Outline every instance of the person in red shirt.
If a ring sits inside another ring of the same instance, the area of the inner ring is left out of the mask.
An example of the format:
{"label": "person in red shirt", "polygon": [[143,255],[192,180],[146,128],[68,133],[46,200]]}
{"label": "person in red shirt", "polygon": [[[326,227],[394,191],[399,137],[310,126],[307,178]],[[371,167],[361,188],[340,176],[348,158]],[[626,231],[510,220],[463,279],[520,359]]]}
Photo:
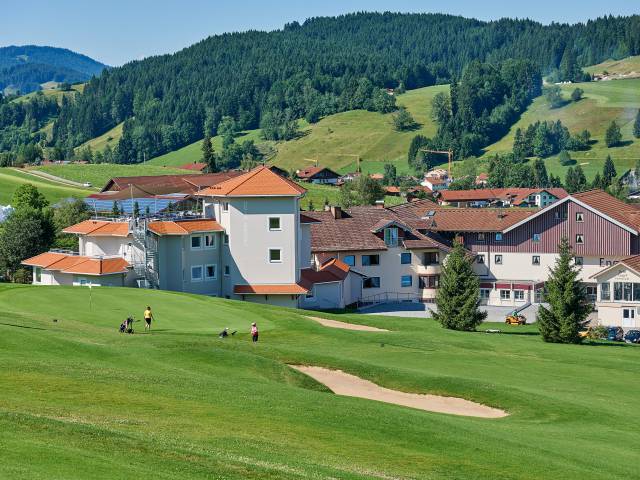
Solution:
{"label": "person in red shirt", "polygon": [[251,327],[251,331],[252,341],[254,342],[258,342],[258,338],[259,334],[257,326],[255,322],[253,322]]}

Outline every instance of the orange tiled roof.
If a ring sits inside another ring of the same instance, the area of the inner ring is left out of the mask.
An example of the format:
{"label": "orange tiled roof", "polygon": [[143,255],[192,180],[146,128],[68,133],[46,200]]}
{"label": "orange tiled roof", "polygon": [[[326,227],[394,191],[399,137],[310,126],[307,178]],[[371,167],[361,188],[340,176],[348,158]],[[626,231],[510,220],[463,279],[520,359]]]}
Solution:
{"label": "orange tiled roof", "polygon": [[261,166],[254,169],[249,172],[205,189],[199,192],[199,195],[206,196],[302,196],[306,191],[304,188],[274,172],[266,166]]}
{"label": "orange tiled roof", "polygon": [[277,294],[275,295],[288,294],[295,295],[308,293],[308,289],[298,284],[265,284],[243,285],[234,285],[234,294]]}
{"label": "orange tiled roof", "polygon": [[207,168],[207,164],[206,163],[198,162],[193,162],[195,163],[190,163],[182,165],[178,167],[180,169],[194,171],[198,171],[200,172]]}
{"label": "orange tiled roof", "polygon": [[166,221],[160,221],[150,222],[148,226],[149,230],[159,235],[186,235],[198,232],[208,232],[223,231],[222,227],[216,220],[206,220],[201,220]]}
{"label": "orange tiled roof", "polygon": [[127,261],[119,257],[107,258],[100,258],[72,255],[54,252],[48,252],[23,261],[22,265],[42,267],[47,270],[94,276],[106,275],[120,273],[126,273],[130,265]]}
{"label": "orange tiled roof", "polygon": [[62,231],[65,233],[94,236],[116,236],[125,237],[129,235],[129,227],[127,222],[114,222],[94,220],[87,220],[66,228]]}

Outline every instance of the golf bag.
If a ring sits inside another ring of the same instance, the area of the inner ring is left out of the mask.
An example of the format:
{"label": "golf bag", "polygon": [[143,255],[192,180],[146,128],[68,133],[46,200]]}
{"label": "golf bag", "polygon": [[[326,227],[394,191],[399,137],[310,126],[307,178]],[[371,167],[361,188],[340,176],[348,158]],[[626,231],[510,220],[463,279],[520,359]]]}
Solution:
{"label": "golf bag", "polygon": [[134,332],[132,326],[134,322],[134,320],[132,317],[128,317],[125,321],[123,321],[119,328],[119,332],[122,333],[133,334]]}

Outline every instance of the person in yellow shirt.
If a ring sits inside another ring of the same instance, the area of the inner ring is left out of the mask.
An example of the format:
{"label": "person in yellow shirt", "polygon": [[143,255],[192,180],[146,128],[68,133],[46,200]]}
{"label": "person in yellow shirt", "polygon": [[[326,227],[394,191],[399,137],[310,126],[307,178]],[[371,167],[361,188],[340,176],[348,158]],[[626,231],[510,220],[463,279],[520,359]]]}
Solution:
{"label": "person in yellow shirt", "polygon": [[151,323],[153,319],[153,315],[150,306],[147,306],[145,312],[144,310],[145,330],[150,330],[151,328]]}

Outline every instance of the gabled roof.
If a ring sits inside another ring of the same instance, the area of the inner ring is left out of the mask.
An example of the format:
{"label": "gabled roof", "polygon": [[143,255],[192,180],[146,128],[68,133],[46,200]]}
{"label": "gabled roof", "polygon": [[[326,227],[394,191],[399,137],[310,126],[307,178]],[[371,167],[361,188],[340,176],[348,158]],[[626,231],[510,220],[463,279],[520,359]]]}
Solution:
{"label": "gabled roof", "polygon": [[165,235],[188,235],[194,233],[213,232],[222,231],[224,230],[218,222],[214,220],[184,220],[180,221],[156,221],[148,223],[148,229],[158,235],[164,236]]}
{"label": "gabled roof", "polygon": [[383,218],[376,223],[371,229],[371,233],[378,233],[389,227],[394,226],[406,231],[410,231],[412,229],[403,223],[396,219],[391,218]]}
{"label": "gabled roof", "polygon": [[615,268],[620,268],[621,264],[625,266],[633,271],[640,276],[640,255],[636,255],[621,259],[618,263],[610,265],[610,266],[591,275],[590,278],[597,278]]}
{"label": "gabled roof", "polygon": [[23,265],[40,267],[46,270],[53,271],[58,271],[63,273],[78,274],[94,276],[108,275],[122,273],[126,273],[131,266],[127,261],[119,257],[91,257],[67,254],[55,252],[48,252],[22,261]]}
{"label": "gabled roof", "polygon": [[340,175],[334,171],[326,167],[311,167],[303,169],[297,171],[296,174],[299,178],[304,179],[312,179],[321,172],[326,171],[336,178],[338,178]]}
{"label": "gabled roof", "polygon": [[495,188],[491,189],[450,190],[438,191],[438,198],[446,202],[477,201],[511,200],[514,205],[518,205],[528,200],[529,196],[538,194],[542,192],[546,192],[559,199],[565,198],[568,194],[563,188]]}
{"label": "gabled roof", "polygon": [[173,193],[193,194],[203,188],[212,186],[232,178],[242,175],[242,172],[231,171],[208,174],[191,174],[187,171],[181,175],[136,176],[126,177],[115,177],[109,180],[105,186],[101,190],[100,194],[113,191],[120,192],[128,191],[129,197],[140,198]]}
{"label": "gabled roof", "polygon": [[401,215],[419,215],[424,221],[430,230],[445,232],[500,232],[518,222],[523,221],[535,214],[537,210],[532,210],[513,208],[446,208],[435,205],[431,202],[420,202],[422,205],[417,205],[413,208],[398,209],[397,212]]}
{"label": "gabled roof", "polygon": [[344,280],[348,275],[351,270],[349,266],[343,262],[335,258],[331,258],[325,262],[316,270],[311,268],[301,269],[301,284],[310,290],[314,284],[339,282]]}
{"label": "gabled roof", "polygon": [[294,182],[283,177],[274,172],[266,166],[260,166],[247,173],[200,191],[198,194],[202,196],[228,196],[232,197],[239,196],[261,197],[266,196],[302,196],[306,191],[305,189]]}
{"label": "gabled roof", "polygon": [[308,289],[298,284],[261,284],[245,285],[235,284],[233,290],[234,294],[249,295],[256,295],[260,294],[267,295],[298,295],[307,293]]}
{"label": "gabled roof", "polygon": [[178,167],[177,168],[185,170],[201,172],[205,170],[207,168],[207,164],[206,163],[198,162],[193,162],[195,163],[190,163],[182,165]]}
{"label": "gabled roof", "polygon": [[113,222],[97,220],[87,220],[63,229],[63,233],[93,236],[106,236],[127,237],[129,234],[129,226],[128,222]]}

